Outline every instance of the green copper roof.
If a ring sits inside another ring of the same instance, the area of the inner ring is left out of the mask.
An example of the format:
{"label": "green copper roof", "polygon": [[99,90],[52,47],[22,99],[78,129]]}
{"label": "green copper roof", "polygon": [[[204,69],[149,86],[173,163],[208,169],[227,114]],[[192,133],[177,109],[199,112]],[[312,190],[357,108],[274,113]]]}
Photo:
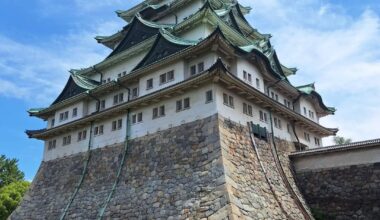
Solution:
{"label": "green copper roof", "polygon": [[162,28],[159,30],[163,37],[167,40],[171,42],[176,44],[183,45],[191,46],[195,45],[199,43],[199,41],[188,40],[178,37],[175,36],[165,29]]}
{"label": "green copper roof", "polygon": [[47,108],[32,108],[28,110],[28,113],[32,114],[41,112],[42,111]]}
{"label": "green copper roof", "polygon": [[318,94],[315,90],[315,83],[311,83],[311,84],[304,85],[296,87],[300,92],[307,95],[311,95],[315,96],[318,100],[321,107],[325,110],[333,114],[337,110],[333,107],[327,107],[323,102],[322,98],[319,93]]}
{"label": "green copper roof", "polygon": [[96,81],[85,77],[80,75],[77,70],[70,70],[71,76],[76,84],[81,87],[88,90],[96,88],[99,84],[100,83]]}

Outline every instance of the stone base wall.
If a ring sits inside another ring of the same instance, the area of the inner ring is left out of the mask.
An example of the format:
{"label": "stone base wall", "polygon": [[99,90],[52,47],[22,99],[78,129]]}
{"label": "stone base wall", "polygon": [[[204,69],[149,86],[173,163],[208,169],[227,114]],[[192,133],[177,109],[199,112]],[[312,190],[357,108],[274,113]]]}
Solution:
{"label": "stone base wall", "polygon": [[380,163],[375,164],[357,165],[308,171],[304,171],[297,173],[297,178],[301,189],[304,194],[307,201],[313,210],[328,219],[361,219],[366,220],[379,219],[380,215]]}
{"label": "stone base wall", "polygon": [[[247,127],[227,122],[217,115],[132,140],[130,142],[120,180],[113,196],[105,212],[103,219],[212,219],[280,219],[305,219],[283,182],[275,165],[273,156],[270,152],[270,145],[265,142],[259,142],[260,153],[267,175],[261,169],[260,163],[250,142]],[[42,163],[29,191],[21,204],[9,219],[59,219],[82,174],[86,153]],[[91,151],[91,156],[83,183],[67,213],[66,219],[96,219],[99,211],[107,197],[116,178],[117,171],[122,158],[124,146],[118,145]],[[280,157],[286,173],[293,186],[287,153],[294,148],[288,143],[280,141]]]}

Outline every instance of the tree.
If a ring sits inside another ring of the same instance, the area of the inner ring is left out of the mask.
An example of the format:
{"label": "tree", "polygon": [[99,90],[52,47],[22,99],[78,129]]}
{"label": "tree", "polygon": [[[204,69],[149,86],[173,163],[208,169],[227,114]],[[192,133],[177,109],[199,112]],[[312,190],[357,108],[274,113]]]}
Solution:
{"label": "tree", "polygon": [[334,136],[334,141],[336,145],[340,145],[347,144],[351,143],[353,141],[349,138],[346,138],[338,136],[336,136],[335,138]]}
{"label": "tree", "polygon": [[23,197],[24,194],[27,190],[30,184],[29,182],[23,181],[17,181],[19,182],[14,182],[2,188],[0,188],[0,220],[4,220],[8,218],[8,217],[16,208],[20,202]]}
{"label": "tree", "polygon": [[0,158],[0,188],[4,187],[6,185],[10,184],[10,183],[23,180],[24,176],[24,174],[23,172],[19,170],[18,165],[17,166],[18,160],[16,159],[7,159],[5,155],[1,155]]}

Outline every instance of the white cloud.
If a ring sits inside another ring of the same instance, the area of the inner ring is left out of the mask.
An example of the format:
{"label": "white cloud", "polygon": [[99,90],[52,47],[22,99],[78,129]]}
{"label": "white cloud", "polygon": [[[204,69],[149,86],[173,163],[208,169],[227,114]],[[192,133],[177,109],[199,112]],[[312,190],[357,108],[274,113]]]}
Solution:
{"label": "white cloud", "polygon": [[69,75],[68,70],[75,68],[81,68],[90,66],[102,60],[107,54],[109,50],[102,46],[97,44],[93,37],[100,31],[107,34],[112,33],[115,29],[116,25],[110,21],[104,23],[94,24],[95,28],[90,30],[73,30],[65,35],[52,37],[51,39],[45,39],[45,42],[40,45],[32,45],[15,41],[0,34],[0,95],[19,98],[31,102],[35,105],[48,105],[54,100],[64,86]]}
{"label": "white cloud", "polygon": [[[298,67],[300,71],[289,79],[297,85],[305,83],[316,82],[317,89],[323,96],[326,104],[337,107],[338,111],[335,116],[330,116],[322,119],[322,124],[331,127],[340,127],[339,135],[349,137],[355,140],[361,140],[379,137],[378,129],[380,106],[380,67],[380,16],[368,8],[358,17],[354,17],[348,14],[342,6],[327,4],[317,0],[298,1],[282,0],[257,0],[253,1],[243,0],[244,4],[253,6],[253,10],[250,16],[251,23],[262,32],[269,32],[274,36],[272,40],[280,59],[285,65]],[[331,144],[331,138],[325,142]]]}

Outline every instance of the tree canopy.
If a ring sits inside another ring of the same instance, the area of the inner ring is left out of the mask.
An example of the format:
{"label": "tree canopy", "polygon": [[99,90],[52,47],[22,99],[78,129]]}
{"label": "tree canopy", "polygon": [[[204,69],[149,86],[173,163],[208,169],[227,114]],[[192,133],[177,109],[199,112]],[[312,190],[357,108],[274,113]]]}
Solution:
{"label": "tree canopy", "polygon": [[340,145],[347,144],[351,143],[353,141],[349,138],[346,138],[338,136],[336,136],[335,138],[334,136],[334,141],[336,145]]}
{"label": "tree canopy", "polygon": [[13,182],[15,182],[20,181],[24,179],[24,174],[23,172],[19,170],[18,165],[17,166],[18,160],[16,159],[7,159],[5,155],[1,155],[0,158],[0,188],[1,188]]}
{"label": "tree canopy", "polygon": [[29,182],[23,181],[18,181],[10,184],[1,188],[0,189],[0,220],[4,220],[15,210],[22,198],[24,194],[27,190],[30,184]]}

